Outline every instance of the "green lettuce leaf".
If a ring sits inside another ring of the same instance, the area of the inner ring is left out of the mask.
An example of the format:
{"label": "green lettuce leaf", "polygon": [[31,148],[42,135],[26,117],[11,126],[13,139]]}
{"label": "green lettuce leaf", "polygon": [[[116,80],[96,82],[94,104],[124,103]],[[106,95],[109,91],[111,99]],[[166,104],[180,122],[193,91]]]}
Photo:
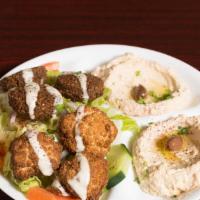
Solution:
{"label": "green lettuce leaf", "polygon": [[70,112],[75,112],[80,105],[84,105],[83,104],[82,102],[74,102],[69,99],[64,98],[64,106],[67,112],[72,113]]}
{"label": "green lettuce leaf", "polygon": [[15,186],[22,192],[24,193],[28,191],[30,188],[35,187],[40,187],[42,184],[39,178],[35,176],[29,178],[29,179],[22,181],[16,180],[13,174],[13,172],[11,168],[11,153],[9,152],[7,152],[6,157],[5,155],[3,170],[3,175],[7,177],[14,185]]}
{"label": "green lettuce leaf", "polygon": [[122,125],[121,130],[124,131],[132,131],[136,133],[138,133],[140,130],[139,126],[137,125],[136,121],[135,121],[131,118],[125,115],[123,115],[117,114],[119,115],[114,115],[114,116],[110,118],[113,120],[120,120],[122,121]]}
{"label": "green lettuce leaf", "polygon": [[35,187],[40,187],[42,184],[40,180],[37,176],[32,176],[34,177],[30,177],[29,179],[19,182],[20,181],[15,182],[15,183],[20,190],[21,191],[24,193],[26,193],[30,188]]}
{"label": "green lettuce leaf", "polygon": [[111,92],[111,90],[105,87],[103,96],[100,97],[90,102],[90,106],[95,107],[106,113],[109,118],[114,122],[117,127],[121,129],[121,131],[131,131],[136,133],[140,131],[140,129],[135,120],[134,120],[126,115],[124,115],[121,111],[116,108],[110,103],[108,102],[108,98]]}
{"label": "green lettuce leaf", "polygon": [[54,85],[58,76],[62,74],[59,70],[48,70],[47,73],[47,83],[50,85]]}

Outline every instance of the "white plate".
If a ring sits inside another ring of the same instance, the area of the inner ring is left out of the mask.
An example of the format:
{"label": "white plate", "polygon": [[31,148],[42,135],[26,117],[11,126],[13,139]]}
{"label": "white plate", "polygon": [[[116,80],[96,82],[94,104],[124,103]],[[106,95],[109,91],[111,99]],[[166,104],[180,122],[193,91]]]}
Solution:
{"label": "white plate", "polygon": [[[93,69],[97,66],[103,63],[108,61],[113,58],[122,54],[129,52],[133,53],[146,59],[154,60],[160,63],[167,68],[173,69],[177,73],[181,76],[186,83],[190,86],[192,91],[195,96],[195,103],[185,110],[178,112],[171,113],[160,116],[153,116],[137,118],[137,120],[140,124],[144,124],[150,121],[156,121],[165,119],[171,116],[175,116],[179,114],[196,115],[200,113],[200,72],[184,62],[172,57],[165,54],[161,53],[155,51],[142,48],[122,45],[87,45],[89,46],[74,47],[56,51],[38,57],[30,60],[18,66],[9,72],[7,75],[14,73],[23,69],[41,65],[48,62],[55,61],[59,61],[61,64],[61,70],[66,71],[88,71]],[[128,175],[124,181],[114,188],[110,192],[105,199],[114,200],[119,200],[123,199],[130,200],[134,199],[141,200],[155,200],[160,199],[152,196],[151,196],[142,192],[139,187],[134,181],[134,176],[131,168]],[[4,177],[0,176],[0,188],[11,197],[17,200],[25,200],[26,198],[11,185]],[[195,200],[199,200],[200,195],[200,191],[196,191],[186,197],[186,199]],[[120,142],[126,143],[130,138],[130,134],[124,134],[119,137]]]}

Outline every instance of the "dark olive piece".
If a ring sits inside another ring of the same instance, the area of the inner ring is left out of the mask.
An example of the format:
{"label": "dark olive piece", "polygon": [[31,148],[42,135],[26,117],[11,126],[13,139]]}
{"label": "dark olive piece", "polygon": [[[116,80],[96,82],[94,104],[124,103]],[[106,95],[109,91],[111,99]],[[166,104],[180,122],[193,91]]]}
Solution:
{"label": "dark olive piece", "polygon": [[143,85],[139,84],[138,86],[133,87],[132,91],[132,95],[133,99],[137,101],[146,97],[147,95],[147,91],[145,87]]}
{"label": "dark olive piece", "polygon": [[183,141],[182,137],[177,135],[178,136],[173,136],[169,138],[166,144],[167,149],[171,151],[177,151],[181,149],[183,145]]}

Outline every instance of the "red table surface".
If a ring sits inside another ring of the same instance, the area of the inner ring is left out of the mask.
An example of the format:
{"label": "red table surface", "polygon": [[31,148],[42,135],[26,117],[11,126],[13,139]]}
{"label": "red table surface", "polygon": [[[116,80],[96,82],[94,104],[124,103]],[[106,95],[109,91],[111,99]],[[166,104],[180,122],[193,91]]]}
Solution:
{"label": "red table surface", "polygon": [[[101,0],[65,0],[21,1],[22,0],[14,1],[9,0],[5,1],[1,1],[0,12],[0,74],[1,76],[17,65],[29,59],[44,53],[59,49],[80,45],[93,44],[125,44],[143,47],[163,52],[178,58],[190,64],[200,70],[200,7],[198,1],[181,0],[171,1],[162,1],[158,0],[150,1],[145,0],[141,1],[131,0],[126,0],[122,1],[116,0],[109,1]],[[0,191],[0,200],[11,199]]]}

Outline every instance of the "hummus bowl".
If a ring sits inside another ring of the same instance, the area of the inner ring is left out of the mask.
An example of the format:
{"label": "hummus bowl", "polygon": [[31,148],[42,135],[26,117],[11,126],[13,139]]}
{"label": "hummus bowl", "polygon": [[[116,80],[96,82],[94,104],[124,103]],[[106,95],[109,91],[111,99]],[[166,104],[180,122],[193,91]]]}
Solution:
{"label": "hummus bowl", "polygon": [[[89,46],[84,46],[68,48],[49,53],[35,58],[24,63],[16,67],[7,74],[5,75],[10,75],[24,69],[30,68],[35,66],[39,66],[44,63],[48,63],[54,61],[59,61],[62,71],[92,71],[98,67],[126,53],[130,53],[146,60],[150,60],[160,64],[162,70],[172,71],[179,76],[184,83],[188,87],[192,97],[190,102],[185,105],[180,107],[180,109],[172,109],[168,112],[156,113],[161,115],[154,116],[154,113],[150,113],[150,115],[134,117],[140,126],[147,125],[151,122],[155,122],[165,120],[170,117],[176,117],[177,115],[194,116],[200,114],[200,89],[199,91],[200,83],[200,72],[188,64],[182,61],[165,54],[161,53],[155,51],[137,47],[122,45],[87,45]],[[121,183],[111,190],[103,195],[101,199],[104,200],[116,200],[125,199],[130,200],[134,198],[142,200],[158,200],[162,198],[153,196],[147,193],[143,192],[137,182],[135,181],[136,177],[132,167],[131,166],[126,177]],[[0,189],[16,200],[26,200],[25,196],[14,187],[0,174]],[[130,132],[125,133],[120,133],[114,142],[114,144],[119,144],[124,143],[132,152],[132,146],[131,141],[134,134]],[[200,190],[189,193],[183,198],[187,200],[199,200],[200,194]],[[176,104],[175,107],[180,106]]]}

